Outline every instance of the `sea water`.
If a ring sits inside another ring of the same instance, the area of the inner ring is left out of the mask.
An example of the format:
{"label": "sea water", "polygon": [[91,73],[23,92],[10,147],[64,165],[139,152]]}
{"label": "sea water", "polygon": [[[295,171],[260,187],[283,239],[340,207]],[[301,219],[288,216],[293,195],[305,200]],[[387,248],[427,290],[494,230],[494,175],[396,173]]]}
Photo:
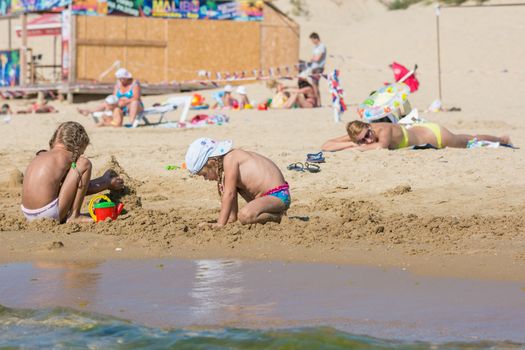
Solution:
{"label": "sea water", "polygon": [[366,267],[274,262],[252,262],[232,260],[157,260],[149,261],[69,262],[46,261],[0,265],[0,308],[0,348],[45,348],[134,349],[138,348],[211,349],[525,349],[525,292],[521,284],[513,282],[482,281],[418,276],[402,269],[386,269]]}

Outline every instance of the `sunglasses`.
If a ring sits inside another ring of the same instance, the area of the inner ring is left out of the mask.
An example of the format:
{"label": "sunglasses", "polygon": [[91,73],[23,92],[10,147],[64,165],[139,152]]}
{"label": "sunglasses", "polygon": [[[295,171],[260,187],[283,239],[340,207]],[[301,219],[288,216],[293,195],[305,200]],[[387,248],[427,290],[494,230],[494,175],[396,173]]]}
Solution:
{"label": "sunglasses", "polygon": [[368,128],[367,132],[365,134],[361,139],[357,140],[358,145],[359,144],[363,144],[368,139],[372,139],[373,137],[373,130],[370,128]]}

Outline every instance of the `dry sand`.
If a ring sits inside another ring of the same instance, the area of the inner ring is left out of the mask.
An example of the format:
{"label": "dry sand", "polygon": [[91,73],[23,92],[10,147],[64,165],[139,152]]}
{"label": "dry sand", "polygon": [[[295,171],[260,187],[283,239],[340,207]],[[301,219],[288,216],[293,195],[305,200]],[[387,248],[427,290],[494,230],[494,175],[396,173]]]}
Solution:
{"label": "dry sand", "polygon": [[[15,115],[10,123],[0,123],[0,260],[4,262],[47,259],[83,259],[177,257],[197,258],[229,257],[403,266],[417,273],[480,277],[525,281],[525,207],[524,150],[496,149],[470,150],[448,149],[436,151],[382,150],[360,153],[348,151],[329,154],[319,174],[289,172],[285,169],[290,162],[304,161],[306,153],[317,152],[324,140],[344,133],[343,124],[334,124],[326,90],[323,109],[307,110],[226,112],[232,120],[228,125],[189,130],[181,130],[144,127],[132,130],[97,129],[90,120],[76,114],[76,106],[53,103],[61,112],[55,115]],[[525,25],[522,20],[525,8],[503,8],[444,9],[441,20],[442,33],[443,93],[445,106],[461,106],[462,112],[425,114],[425,118],[441,124],[456,132],[508,134],[516,145],[525,146],[524,123],[519,99],[525,91],[525,72],[520,58],[524,55]],[[373,1],[309,1],[311,17],[297,19],[301,24],[302,56],[308,58],[311,48],[307,36],[313,30],[318,31],[329,50],[329,68],[340,68],[348,102],[360,103],[370,91],[393,79],[387,66],[393,59],[410,66],[418,62],[421,87],[409,100],[422,111],[437,97],[437,77],[434,11],[432,7],[416,7],[405,11],[389,12]],[[96,174],[111,166],[124,174],[129,190],[122,198],[127,211],[117,222],[57,225],[52,222],[26,223],[19,212],[22,173],[36,151],[45,147],[56,125],[67,120],[81,121],[87,128],[92,142],[86,153],[93,162]],[[282,224],[255,225],[244,227],[237,224],[215,231],[197,228],[198,223],[217,218],[219,206],[215,185],[180,170],[166,171],[165,165],[182,163],[187,144],[201,136],[233,140],[236,146],[264,154],[276,162],[291,185],[293,204]],[[260,100],[271,95],[261,83],[247,86],[252,99]],[[145,97],[145,105],[162,101],[167,97]],[[358,118],[353,104],[343,120]],[[211,92],[204,92],[209,101]]]}

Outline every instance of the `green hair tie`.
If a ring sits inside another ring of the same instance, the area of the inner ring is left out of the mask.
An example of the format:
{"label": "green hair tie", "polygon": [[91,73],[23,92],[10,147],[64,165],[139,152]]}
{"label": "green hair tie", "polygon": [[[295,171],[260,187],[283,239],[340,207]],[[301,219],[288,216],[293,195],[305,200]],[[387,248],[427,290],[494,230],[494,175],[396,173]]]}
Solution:
{"label": "green hair tie", "polygon": [[76,169],[77,165],[76,162],[72,162],[71,165],[71,169]]}

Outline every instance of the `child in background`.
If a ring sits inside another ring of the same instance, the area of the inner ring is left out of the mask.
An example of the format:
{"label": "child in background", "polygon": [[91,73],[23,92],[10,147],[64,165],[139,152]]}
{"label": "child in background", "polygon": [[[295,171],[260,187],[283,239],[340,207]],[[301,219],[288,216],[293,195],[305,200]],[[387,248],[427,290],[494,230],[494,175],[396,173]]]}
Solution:
{"label": "child in background", "polygon": [[26,218],[30,221],[41,218],[51,218],[62,223],[66,221],[93,221],[88,217],[81,216],[80,211],[85,196],[107,190],[119,190],[123,188],[123,180],[110,170],[106,171],[102,177],[91,180],[92,163],[83,154],[89,143],[89,138],[83,126],[78,123],[70,121],[63,123],[57,128],[49,142],[50,151],[39,151],[36,157],[29,163],[24,177],[21,209]]}
{"label": "child in background", "polygon": [[247,91],[245,87],[244,86],[240,86],[236,89],[236,93],[240,95],[241,97],[239,101],[239,109],[251,109],[253,108],[247,95]]}
{"label": "child in background", "polygon": [[275,93],[271,99],[270,108],[279,109],[284,107],[286,102],[291,96],[290,92],[286,91],[287,87],[283,84],[275,80],[269,80],[266,85],[270,89],[275,89]]}
{"label": "child in background", "polygon": [[96,107],[91,109],[87,108],[78,108],[77,111],[84,116],[88,116],[92,113],[94,117],[100,118],[105,119],[103,120],[112,119],[113,114],[114,110],[118,107],[118,98],[114,95],[108,95],[102,103]]}
{"label": "child in background", "polygon": [[0,110],[0,115],[7,115],[12,114],[12,111],[9,104],[3,104]]}
{"label": "child in background", "polygon": [[231,85],[226,85],[223,90],[223,91],[216,92],[213,96],[213,97],[216,101],[212,108],[214,109],[219,108],[236,108],[237,105],[238,107],[238,103],[236,99],[234,99],[232,95],[233,89]]}
{"label": "child in background", "polygon": [[[190,145],[185,157],[187,169],[193,174],[203,176],[206,180],[218,182],[218,191],[221,198],[221,208],[219,218],[213,227],[222,227],[229,223],[239,220],[243,225],[248,224],[272,222],[280,222],[281,218],[286,212],[290,205],[291,200],[289,186],[278,167],[269,159],[256,153],[232,148],[232,141],[223,141],[217,142],[208,138],[199,138]],[[238,203],[238,193],[249,203],[239,210]]]}

